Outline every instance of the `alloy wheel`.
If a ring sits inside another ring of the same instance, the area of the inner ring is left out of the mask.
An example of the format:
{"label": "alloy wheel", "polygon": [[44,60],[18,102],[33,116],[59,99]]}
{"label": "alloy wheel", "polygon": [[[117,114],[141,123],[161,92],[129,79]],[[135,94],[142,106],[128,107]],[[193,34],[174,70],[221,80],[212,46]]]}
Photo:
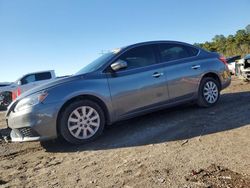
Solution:
{"label": "alloy wheel", "polygon": [[219,94],[218,88],[216,84],[214,82],[210,81],[209,81],[204,85],[203,94],[205,99],[208,103],[212,104],[216,102],[218,98]]}
{"label": "alloy wheel", "polygon": [[100,117],[97,111],[93,108],[89,106],[81,106],[72,111],[73,112],[69,115],[68,122],[68,129],[71,135],[76,138],[81,140],[90,138],[91,137],[97,132],[100,126]]}

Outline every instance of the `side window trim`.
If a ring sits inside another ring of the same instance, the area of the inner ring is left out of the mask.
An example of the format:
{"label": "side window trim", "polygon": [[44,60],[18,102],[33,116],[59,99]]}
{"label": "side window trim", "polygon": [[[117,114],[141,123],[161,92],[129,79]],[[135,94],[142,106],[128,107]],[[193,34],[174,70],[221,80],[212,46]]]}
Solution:
{"label": "side window trim", "polygon": [[197,51],[196,55],[192,55],[192,53],[190,57],[195,57],[199,55],[200,53],[200,49],[198,49],[194,47],[186,45],[183,45],[187,50],[189,54],[191,49],[192,48],[196,50],[197,50]]}

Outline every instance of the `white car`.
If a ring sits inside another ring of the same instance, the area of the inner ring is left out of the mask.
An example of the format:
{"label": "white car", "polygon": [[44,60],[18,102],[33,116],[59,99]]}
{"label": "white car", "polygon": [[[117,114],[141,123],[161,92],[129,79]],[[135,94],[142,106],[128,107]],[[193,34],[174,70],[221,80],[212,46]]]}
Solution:
{"label": "white car", "polygon": [[229,57],[226,59],[228,64],[228,68],[229,68],[231,74],[234,75],[236,74],[235,67],[236,69],[236,61],[240,59],[242,57],[240,55],[236,55],[236,56]]}
{"label": "white car", "polygon": [[237,76],[240,76],[238,77],[246,81],[250,81],[250,54],[244,57],[244,58],[239,60],[237,63],[236,70]]}
{"label": "white car", "polygon": [[228,63],[228,67],[230,71],[231,74],[234,75],[235,75],[235,64],[237,63],[233,62],[229,62],[231,63]]}
{"label": "white car", "polygon": [[8,86],[12,84],[11,82],[0,82],[0,88]]}
{"label": "white car", "polygon": [[16,81],[12,83],[0,83],[0,85],[6,85],[1,87],[0,88],[0,93],[3,92],[12,92],[10,93],[17,91],[18,89],[20,93],[23,93],[37,86],[47,82],[50,80],[55,79],[55,71],[53,70],[48,70],[50,71],[45,71],[30,73],[23,76]]}

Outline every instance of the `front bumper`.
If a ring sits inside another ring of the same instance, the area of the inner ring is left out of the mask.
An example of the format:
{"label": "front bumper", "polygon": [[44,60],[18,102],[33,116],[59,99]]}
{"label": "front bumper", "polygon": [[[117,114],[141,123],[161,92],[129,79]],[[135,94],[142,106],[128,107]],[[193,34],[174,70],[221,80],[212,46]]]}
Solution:
{"label": "front bumper", "polygon": [[26,128],[12,129],[10,135],[12,143],[13,142],[18,142],[35,141],[41,141],[43,137],[42,137],[38,134],[32,129],[28,127],[24,127]]}
{"label": "front bumper", "polygon": [[36,141],[41,141],[53,139],[57,137],[57,132],[56,123],[58,112],[60,108],[58,107],[61,105],[54,103],[50,103],[52,104],[39,104],[33,107],[19,112],[15,112],[13,111],[9,112],[6,118],[7,123],[8,127],[12,129],[11,131],[10,138],[11,136],[11,141],[15,142]]}
{"label": "front bumper", "polygon": [[242,75],[243,79],[250,81],[250,68],[249,68],[242,70]]}

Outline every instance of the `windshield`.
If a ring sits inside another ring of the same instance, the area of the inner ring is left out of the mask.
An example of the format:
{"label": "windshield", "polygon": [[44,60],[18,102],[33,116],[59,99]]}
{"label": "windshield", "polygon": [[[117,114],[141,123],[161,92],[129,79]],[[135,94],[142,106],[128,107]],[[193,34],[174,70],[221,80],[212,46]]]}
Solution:
{"label": "windshield", "polygon": [[75,74],[76,75],[78,75],[91,72],[97,70],[99,68],[113,57],[114,57],[116,53],[114,52],[109,52],[107,53],[106,53],[101,56],[92,62],[87,65]]}

